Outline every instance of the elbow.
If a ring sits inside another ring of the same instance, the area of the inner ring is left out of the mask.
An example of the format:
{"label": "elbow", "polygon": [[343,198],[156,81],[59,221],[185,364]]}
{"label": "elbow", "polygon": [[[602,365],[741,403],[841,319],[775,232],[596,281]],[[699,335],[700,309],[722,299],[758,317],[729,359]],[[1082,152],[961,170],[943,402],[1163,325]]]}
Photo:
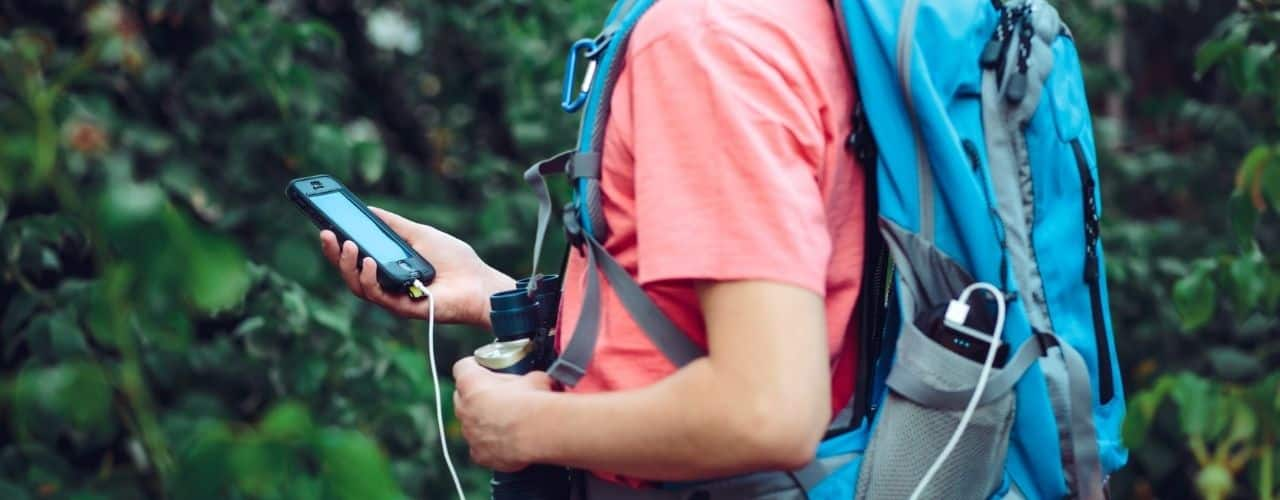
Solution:
{"label": "elbow", "polygon": [[815,405],[792,405],[784,399],[755,405],[744,413],[750,413],[739,436],[746,436],[745,442],[750,449],[752,468],[758,470],[792,470],[799,469],[813,460],[826,429],[828,413],[824,400]]}

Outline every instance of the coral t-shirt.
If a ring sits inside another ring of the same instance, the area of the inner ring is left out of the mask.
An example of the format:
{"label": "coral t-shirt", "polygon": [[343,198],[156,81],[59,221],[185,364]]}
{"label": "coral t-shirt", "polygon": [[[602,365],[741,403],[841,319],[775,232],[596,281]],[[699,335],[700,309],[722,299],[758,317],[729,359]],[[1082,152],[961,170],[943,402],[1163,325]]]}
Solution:
{"label": "coral t-shirt", "polygon": [[[845,405],[854,388],[857,343],[847,328],[862,279],[864,182],[862,171],[846,147],[856,95],[832,10],[826,0],[665,0],[657,2],[638,24],[626,50],[625,63],[612,96],[612,113],[606,125],[602,164],[603,209],[611,231],[604,245],[674,322],[698,344],[706,346],[706,328],[694,284],[699,281],[768,280],[802,287],[824,296],[831,370],[833,414]],[[602,279],[601,328],[593,362],[573,392],[616,391],[648,386],[677,370],[648,339]],[[567,266],[558,341],[563,350],[577,321],[585,283],[585,257],[573,250]]]}

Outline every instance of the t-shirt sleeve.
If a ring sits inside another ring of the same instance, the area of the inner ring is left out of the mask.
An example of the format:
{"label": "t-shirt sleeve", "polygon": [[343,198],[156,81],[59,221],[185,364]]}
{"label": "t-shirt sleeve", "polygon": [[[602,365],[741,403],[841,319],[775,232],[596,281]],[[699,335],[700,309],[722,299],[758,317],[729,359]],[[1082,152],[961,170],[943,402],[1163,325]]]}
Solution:
{"label": "t-shirt sleeve", "polygon": [[826,140],[815,86],[783,39],[746,39],[711,25],[672,33],[634,52],[628,60],[633,138],[630,147],[635,163],[636,226],[639,282],[646,284],[669,280],[703,280],[722,281],[760,279],[797,285],[824,295],[826,272],[832,245],[818,179]]}

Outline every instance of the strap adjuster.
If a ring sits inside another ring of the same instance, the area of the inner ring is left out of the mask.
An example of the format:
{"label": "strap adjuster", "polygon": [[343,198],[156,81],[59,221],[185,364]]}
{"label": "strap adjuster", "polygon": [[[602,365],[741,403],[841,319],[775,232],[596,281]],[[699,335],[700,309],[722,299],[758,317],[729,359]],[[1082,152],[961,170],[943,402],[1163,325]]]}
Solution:
{"label": "strap adjuster", "polygon": [[567,242],[573,247],[582,250],[585,240],[583,230],[578,218],[578,204],[575,202],[570,202],[565,204],[562,210],[562,220]]}

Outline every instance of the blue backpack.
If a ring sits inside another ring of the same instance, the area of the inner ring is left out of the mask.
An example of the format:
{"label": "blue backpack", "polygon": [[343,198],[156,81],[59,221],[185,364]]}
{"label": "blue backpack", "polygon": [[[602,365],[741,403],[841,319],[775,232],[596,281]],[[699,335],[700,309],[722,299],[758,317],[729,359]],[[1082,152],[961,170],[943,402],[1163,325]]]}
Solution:
{"label": "blue backpack", "polygon": [[[1128,459],[1119,435],[1125,407],[1110,322],[1103,256],[1098,233],[1100,210],[1094,138],[1078,58],[1069,30],[1044,0],[835,0],[832,5],[840,22],[861,98],[849,144],[868,175],[866,259],[861,296],[854,314],[862,356],[854,398],[833,423],[813,462],[801,470],[768,472],[709,482],[669,484],[641,496],[599,484],[589,498],[691,498],[842,498],[1055,499],[1065,497],[1105,499],[1107,477]],[[574,386],[590,363],[599,326],[599,277],[602,273],[634,320],[677,367],[705,354],[671,323],[601,245],[609,231],[600,206],[600,158],[611,93],[621,71],[630,31],[655,0],[619,0],[598,37],[575,42],[568,59],[562,108],[583,114],[577,148],[532,166],[525,175],[541,199],[535,264],[552,210],[542,175],[565,174],[572,178],[573,196],[562,217],[570,241],[588,256],[587,287],[574,335],[548,373],[560,382]],[[580,61],[589,65],[581,88],[574,82]]]}

